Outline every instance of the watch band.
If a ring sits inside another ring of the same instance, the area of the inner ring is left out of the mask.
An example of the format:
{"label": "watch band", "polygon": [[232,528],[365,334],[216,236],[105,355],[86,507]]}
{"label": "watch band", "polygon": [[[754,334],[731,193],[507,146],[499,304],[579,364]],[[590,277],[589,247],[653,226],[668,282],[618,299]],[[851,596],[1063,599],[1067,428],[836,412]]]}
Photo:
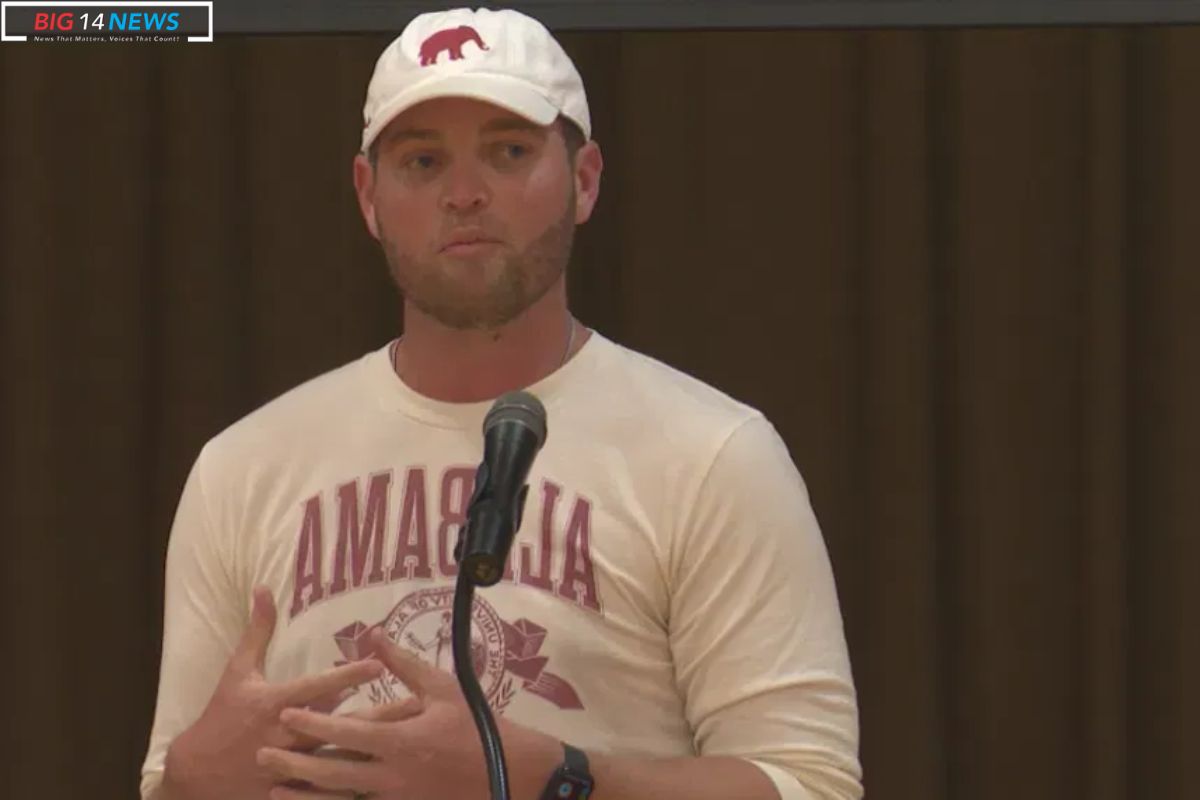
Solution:
{"label": "watch band", "polygon": [[564,761],[553,774],[539,800],[586,800],[591,794],[594,788],[594,781],[590,773],[587,756],[583,751],[563,742]]}
{"label": "watch band", "polygon": [[587,756],[583,751],[564,742],[563,744],[564,752],[564,766],[568,769],[580,775],[585,776],[590,780],[591,778]]}

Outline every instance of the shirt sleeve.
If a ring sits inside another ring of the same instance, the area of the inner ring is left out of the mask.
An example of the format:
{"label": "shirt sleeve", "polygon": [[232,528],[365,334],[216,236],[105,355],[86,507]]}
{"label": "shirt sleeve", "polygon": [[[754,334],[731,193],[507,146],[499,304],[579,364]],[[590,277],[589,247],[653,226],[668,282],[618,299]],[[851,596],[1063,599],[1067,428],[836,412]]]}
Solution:
{"label": "shirt sleeve", "polygon": [[156,709],[147,754],[142,768],[141,793],[143,800],[153,797],[162,780],[166,752],[173,739],[197,719],[210,698],[246,624],[249,606],[232,575],[233,555],[221,539],[210,508],[204,477],[207,448],[195,463],[183,489],[170,534],[166,563],[162,652]]}
{"label": "shirt sleeve", "polygon": [[761,767],[776,786],[782,800],[856,800],[862,796],[857,703],[831,564],[803,481],[773,425],[759,414],[738,426],[723,444],[701,484],[671,548],[670,638],[677,678],[699,754],[742,757]]}

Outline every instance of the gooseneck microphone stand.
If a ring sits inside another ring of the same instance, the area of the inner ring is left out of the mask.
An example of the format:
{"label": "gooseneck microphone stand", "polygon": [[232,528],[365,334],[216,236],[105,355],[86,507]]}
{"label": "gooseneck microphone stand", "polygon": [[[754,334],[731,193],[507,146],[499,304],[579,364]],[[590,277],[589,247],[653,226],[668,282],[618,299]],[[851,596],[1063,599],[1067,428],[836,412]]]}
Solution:
{"label": "gooseneck microphone stand", "polygon": [[527,478],[531,464],[546,438],[545,408],[537,398],[525,392],[511,392],[497,399],[484,421],[484,456],[476,474],[475,485],[455,551],[459,571],[453,605],[452,642],[456,676],[479,733],[485,757],[492,800],[510,800],[506,761],[496,724],[476,675],[471,644],[472,613],[475,588],[493,586],[501,580],[515,533],[520,527],[528,491]]}
{"label": "gooseneck microphone stand", "polygon": [[[468,505],[467,522],[462,526],[455,554],[459,569],[453,606],[452,627],[453,660],[457,678],[479,733],[485,757],[492,800],[510,800],[506,762],[500,737],[493,715],[476,676],[471,645],[472,612],[475,588],[494,585],[502,577],[513,530],[518,527],[525,501],[526,491],[522,490],[515,499],[517,508],[498,509],[490,488],[490,471],[486,463],[481,464],[476,476],[475,492]],[[497,541],[478,534],[480,530],[495,529],[497,514],[514,514],[516,518],[509,522],[509,535]]]}
{"label": "gooseneck microphone stand", "polygon": [[483,745],[492,800],[510,800],[506,762],[500,737],[491,711],[476,677],[471,650],[471,627],[472,609],[476,584],[475,577],[460,563],[453,606],[452,635],[454,665],[457,678],[473,717]]}

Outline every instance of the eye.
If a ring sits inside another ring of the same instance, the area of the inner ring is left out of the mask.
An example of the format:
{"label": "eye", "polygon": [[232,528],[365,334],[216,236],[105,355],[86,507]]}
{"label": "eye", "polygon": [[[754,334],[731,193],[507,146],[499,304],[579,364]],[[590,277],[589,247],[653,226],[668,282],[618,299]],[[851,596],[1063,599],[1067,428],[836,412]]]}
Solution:
{"label": "eye", "polygon": [[520,143],[510,142],[497,145],[497,151],[499,156],[506,161],[518,161],[526,157],[530,152],[530,147]]}
{"label": "eye", "polygon": [[410,157],[404,161],[403,166],[406,170],[419,172],[428,170],[436,165],[436,158],[433,154],[419,153]]}

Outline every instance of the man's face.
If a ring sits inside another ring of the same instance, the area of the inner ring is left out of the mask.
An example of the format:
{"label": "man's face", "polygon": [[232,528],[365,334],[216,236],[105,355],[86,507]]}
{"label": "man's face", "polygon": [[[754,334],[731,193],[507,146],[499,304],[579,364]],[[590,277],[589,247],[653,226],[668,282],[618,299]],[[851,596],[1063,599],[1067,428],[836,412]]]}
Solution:
{"label": "man's face", "polygon": [[577,205],[576,176],[558,125],[541,127],[491,104],[463,98],[441,98],[417,105],[397,117],[379,136],[374,169],[360,156],[355,165],[356,186],[366,223],[383,247],[393,278],[407,299],[423,312],[454,329],[494,329],[515,318],[552,288],[562,276],[571,250],[575,225],[589,215],[592,197],[583,211]]}

